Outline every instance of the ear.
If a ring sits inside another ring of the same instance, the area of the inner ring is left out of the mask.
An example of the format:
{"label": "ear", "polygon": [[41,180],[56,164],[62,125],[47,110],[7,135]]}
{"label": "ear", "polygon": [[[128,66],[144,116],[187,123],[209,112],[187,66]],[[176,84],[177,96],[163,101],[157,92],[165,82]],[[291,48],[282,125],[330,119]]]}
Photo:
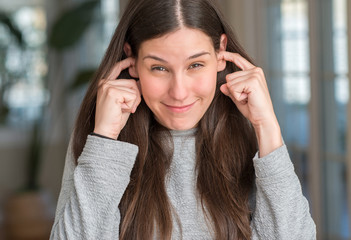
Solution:
{"label": "ear", "polygon": [[[227,38],[226,34],[222,34],[220,40],[220,45],[219,52],[226,51],[227,43]],[[224,70],[226,67],[226,60],[222,59],[218,59],[217,71],[219,72]]]}
{"label": "ear", "polygon": [[131,47],[127,41],[124,45],[124,51],[128,58],[129,57],[134,58],[135,62],[135,64],[129,67],[129,72],[130,76],[134,77],[135,78],[139,78],[139,76],[137,70],[136,64],[136,60],[133,55],[132,52]]}

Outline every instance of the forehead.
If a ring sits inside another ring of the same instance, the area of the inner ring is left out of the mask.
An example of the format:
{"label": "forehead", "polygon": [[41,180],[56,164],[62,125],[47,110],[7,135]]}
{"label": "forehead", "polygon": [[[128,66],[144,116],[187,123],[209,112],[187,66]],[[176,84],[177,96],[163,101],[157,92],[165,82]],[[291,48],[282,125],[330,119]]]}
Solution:
{"label": "forehead", "polygon": [[206,51],[214,54],[214,47],[211,38],[200,30],[187,28],[184,27],[160,37],[148,40],[142,43],[140,47],[138,55],[143,56],[151,53],[156,54],[161,54],[165,55],[169,57],[182,54],[189,55],[198,53],[200,51]]}

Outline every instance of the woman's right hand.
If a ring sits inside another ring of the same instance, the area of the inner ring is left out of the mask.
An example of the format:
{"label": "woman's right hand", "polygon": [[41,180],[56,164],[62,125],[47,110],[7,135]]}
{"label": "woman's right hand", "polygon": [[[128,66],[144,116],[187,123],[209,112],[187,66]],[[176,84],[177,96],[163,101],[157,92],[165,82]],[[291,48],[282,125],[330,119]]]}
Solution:
{"label": "woman's right hand", "polygon": [[94,133],[102,135],[113,139],[117,139],[120,132],[125,125],[129,117],[130,113],[134,113],[141,100],[141,97],[138,83],[133,79],[116,79],[124,69],[127,69],[135,64],[135,58],[128,58],[116,63],[107,79],[100,80],[100,84],[98,89],[97,96],[95,118],[95,122]]}

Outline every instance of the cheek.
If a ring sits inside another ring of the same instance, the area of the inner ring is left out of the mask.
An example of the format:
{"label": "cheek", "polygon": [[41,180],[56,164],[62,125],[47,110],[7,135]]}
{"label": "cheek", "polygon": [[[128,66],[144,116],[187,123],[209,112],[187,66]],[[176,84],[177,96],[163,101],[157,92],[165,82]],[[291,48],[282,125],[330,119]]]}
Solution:
{"label": "cheek", "polygon": [[203,76],[197,83],[194,89],[200,94],[204,96],[213,96],[216,89],[217,75],[216,71],[215,73],[210,73]]}
{"label": "cheek", "polygon": [[157,96],[160,91],[159,87],[156,83],[155,85],[153,80],[149,78],[142,78],[144,79],[140,79],[141,88],[141,92],[144,98],[152,98]]}
{"label": "cheek", "polygon": [[139,74],[139,78],[141,87],[141,94],[143,95],[144,99],[149,99],[156,98],[161,95],[164,91],[164,88],[160,82],[159,79],[157,79],[149,74],[148,74],[144,72],[140,72]]}
{"label": "cheek", "polygon": [[152,86],[152,81],[150,81],[150,77],[148,76],[147,72],[144,68],[140,68],[140,66],[138,69],[140,85],[141,87],[141,94],[142,94],[144,98],[152,94],[152,92],[150,93],[148,92],[152,91],[153,87]]}

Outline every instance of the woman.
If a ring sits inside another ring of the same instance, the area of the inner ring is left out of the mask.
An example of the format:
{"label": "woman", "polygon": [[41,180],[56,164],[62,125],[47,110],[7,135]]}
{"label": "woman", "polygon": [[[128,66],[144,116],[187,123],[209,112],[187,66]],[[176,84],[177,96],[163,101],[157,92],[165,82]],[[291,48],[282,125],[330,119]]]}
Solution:
{"label": "woman", "polygon": [[300,184],[295,174],[285,146],[282,141],[280,130],[272,105],[262,70],[253,65],[238,43],[213,0],[131,0],[117,28],[94,80],[90,85],[80,111],[67,155],[64,176],[51,239],[281,239],[315,239],[315,227],[310,215],[307,200],[302,196]]}

